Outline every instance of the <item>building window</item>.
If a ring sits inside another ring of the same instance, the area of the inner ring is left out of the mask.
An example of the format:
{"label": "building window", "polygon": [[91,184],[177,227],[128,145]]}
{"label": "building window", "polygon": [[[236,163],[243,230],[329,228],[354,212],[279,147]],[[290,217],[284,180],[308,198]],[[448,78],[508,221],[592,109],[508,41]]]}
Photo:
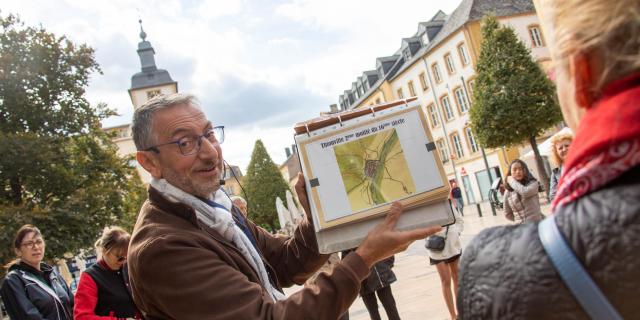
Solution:
{"label": "building window", "polygon": [[454,118],[454,114],[452,110],[448,96],[449,95],[445,95],[441,98],[441,102],[446,120],[449,121],[453,119]]}
{"label": "building window", "polygon": [[432,127],[436,127],[439,125],[439,121],[437,112],[434,104],[430,104],[427,108],[428,114],[429,112],[429,117],[431,121]]}
{"label": "building window", "polygon": [[423,91],[425,91],[429,88],[428,87],[426,79],[425,74],[424,72],[419,75],[419,77],[421,86]]}
{"label": "building window", "polygon": [[413,81],[409,81],[408,83],[408,87],[411,98],[412,97],[416,96],[415,90],[414,88]]}
{"label": "building window", "polygon": [[469,107],[463,91],[462,88],[458,88],[454,90],[455,97],[458,108],[461,114],[462,113],[469,111]]}
{"label": "building window", "polygon": [[398,99],[403,99],[404,97],[403,91],[402,88],[398,88],[400,89],[397,89],[397,93]]}
{"label": "building window", "polygon": [[443,82],[442,81],[441,75],[438,64],[437,63],[433,63],[435,64],[432,64],[432,71],[434,75],[434,78],[436,82],[437,83]]}
{"label": "building window", "polygon": [[464,157],[464,154],[461,140],[459,134],[456,132],[450,135],[452,145],[454,149],[455,155],[457,159]]}
{"label": "building window", "polygon": [[161,92],[158,88],[157,90],[150,90],[146,92],[147,95],[147,99],[150,99],[156,96],[161,94]]}
{"label": "building window", "polygon": [[468,142],[469,149],[470,149],[472,153],[475,153],[479,151],[479,148],[476,141],[471,128],[470,127],[466,127],[465,130],[466,137]]}
{"label": "building window", "polygon": [[436,141],[437,147],[438,151],[439,149],[440,156],[442,163],[446,163],[449,159],[448,157],[448,153],[449,153],[446,147],[446,145],[443,139],[440,139]]}
{"label": "building window", "polygon": [[448,73],[451,74],[455,73],[455,67],[450,53],[447,53],[444,57],[445,62]]}
{"label": "building window", "polygon": [[536,25],[534,26],[529,27],[529,34],[532,42],[532,46],[535,47],[543,47],[544,45],[543,39],[540,30],[539,26]]}
{"label": "building window", "polygon": [[464,43],[462,43],[458,45],[458,51],[462,65],[465,66],[469,64],[470,62],[468,52],[466,47]]}
{"label": "building window", "polygon": [[405,61],[409,61],[411,58],[411,52],[409,48],[407,47],[403,52],[403,53],[405,60]]}
{"label": "building window", "polygon": [[474,92],[475,86],[475,79],[472,79],[467,82],[468,86],[467,87],[469,91],[470,97],[468,98],[473,99]]}

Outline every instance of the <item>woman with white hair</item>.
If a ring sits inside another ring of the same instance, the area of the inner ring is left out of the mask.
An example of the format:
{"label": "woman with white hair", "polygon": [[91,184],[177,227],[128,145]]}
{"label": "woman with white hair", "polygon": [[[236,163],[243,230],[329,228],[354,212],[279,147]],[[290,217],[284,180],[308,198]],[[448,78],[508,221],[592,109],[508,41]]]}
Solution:
{"label": "woman with white hair", "polygon": [[635,319],[639,317],[640,253],[640,0],[539,0],[537,9],[551,36],[550,47],[555,64],[558,96],[565,122],[576,134],[565,160],[556,196],[552,203],[551,216],[538,223],[489,228],[480,233],[466,248],[461,260],[461,273],[458,301],[460,319]]}

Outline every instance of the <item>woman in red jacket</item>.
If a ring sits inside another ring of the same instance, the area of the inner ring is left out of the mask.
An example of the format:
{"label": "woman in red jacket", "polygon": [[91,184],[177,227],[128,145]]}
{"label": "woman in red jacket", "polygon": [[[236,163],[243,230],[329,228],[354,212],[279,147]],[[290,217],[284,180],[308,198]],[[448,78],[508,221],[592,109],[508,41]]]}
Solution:
{"label": "woman in red jacket", "polygon": [[133,301],[130,293],[126,263],[127,252],[130,236],[126,231],[119,227],[109,227],[104,229],[102,236],[95,244],[99,257],[98,262],[85,270],[81,276],[75,296],[76,302],[74,309],[74,320],[82,320],[107,319],[111,320],[122,319],[142,319]]}

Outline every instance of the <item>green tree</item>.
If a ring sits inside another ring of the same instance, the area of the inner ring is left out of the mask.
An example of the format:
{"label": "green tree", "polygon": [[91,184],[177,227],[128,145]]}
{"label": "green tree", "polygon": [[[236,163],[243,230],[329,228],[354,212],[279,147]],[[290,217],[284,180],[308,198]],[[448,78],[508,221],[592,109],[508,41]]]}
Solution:
{"label": "green tree", "polygon": [[518,38],[511,27],[501,26],[495,18],[490,16],[483,19],[482,32],[483,40],[479,59],[476,67],[477,77],[474,90],[474,104],[470,111],[471,126],[481,146],[492,148],[517,145],[528,140],[534,152],[540,178],[545,187],[550,184],[537,146],[536,137],[547,129],[563,119],[558,105],[554,86],[537,64],[532,59],[530,52]]}
{"label": "green tree", "polygon": [[0,261],[6,262],[14,256],[11,246],[12,236],[22,224],[31,223],[39,227],[43,233],[47,244],[47,257],[54,260],[92,246],[104,226],[130,221],[142,202],[139,192],[142,185],[128,159],[119,157],[109,135],[102,130],[100,121],[115,113],[103,104],[91,106],[84,96],[90,73],[101,71],[94,59],[94,50],[85,45],[77,45],[67,39],[48,32],[42,27],[27,27],[14,15],[0,18],[0,155]]}
{"label": "green tree", "polygon": [[247,169],[247,174],[243,178],[245,186],[245,191],[243,195],[248,202],[248,215],[255,223],[272,231],[279,230],[279,222],[275,203],[278,196],[281,199],[286,199],[286,191],[290,189],[277,167],[268,154],[261,140],[257,140],[255,144],[251,159]]}

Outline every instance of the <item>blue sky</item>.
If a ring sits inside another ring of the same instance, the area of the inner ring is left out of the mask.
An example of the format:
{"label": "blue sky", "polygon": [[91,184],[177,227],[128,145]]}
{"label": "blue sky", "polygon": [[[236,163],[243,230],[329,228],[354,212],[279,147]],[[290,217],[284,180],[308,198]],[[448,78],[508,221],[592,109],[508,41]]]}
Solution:
{"label": "blue sky", "polygon": [[338,0],[292,0],[270,1],[262,0],[162,1],[158,0],[146,1],[111,0],[107,1],[68,0],[13,0],[3,2],[1,14],[17,13],[27,25],[41,25],[50,31],[93,47],[104,74],[93,74],[87,95],[91,103],[105,102],[121,115],[103,121],[106,127],[130,122],[133,109],[127,90],[130,86],[130,77],[141,68],[136,52],[139,35],[138,17],[142,18],[147,38],[155,48],[157,66],[169,71],[173,79],[179,82],[179,91],[196,94],[211,121],[226,126],[227,139],[223,145],[224,156],[229,163],[238,165],[245,171],[256,139],[262,139],[271,156],[278,165],[285,160],[284,148],[293,144],[293,124],[317,116],[319,112],[326,111],[363,71],[374,69],[376,57],[391,55],[399,48],[402,38],[411,36],[416,32],[418,23],[429,19],[440,9],[449,15],[461,1],[407,0],[394,1]]}

